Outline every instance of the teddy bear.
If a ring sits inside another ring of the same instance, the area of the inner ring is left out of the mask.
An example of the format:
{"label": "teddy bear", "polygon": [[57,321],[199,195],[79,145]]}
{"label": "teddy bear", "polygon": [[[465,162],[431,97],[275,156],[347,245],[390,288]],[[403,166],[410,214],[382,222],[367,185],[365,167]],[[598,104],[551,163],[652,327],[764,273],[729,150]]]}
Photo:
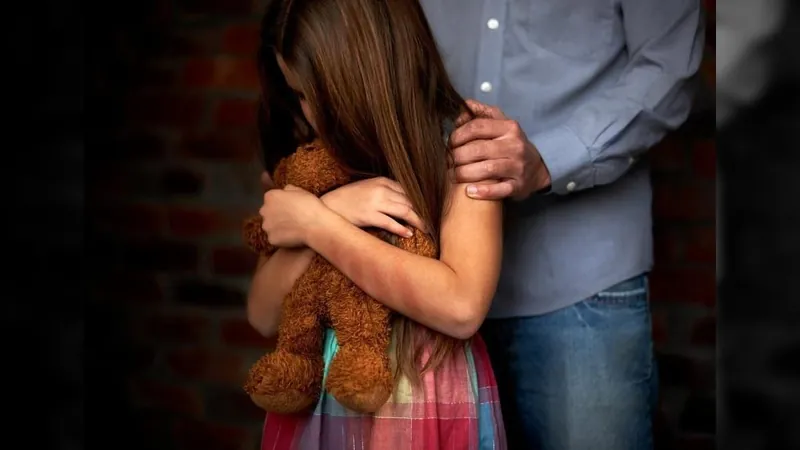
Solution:
{"label": "teddy bear", "polygon": [[[267,411],[285,414],[302,412],[314,406],[321,393],[324,369],[323,356],[323,332],[326,326],[335,331],[340,346],[329,367],[325,388],[340,404],[352,410],[365,413],[374,413],[388,400],[393,390],[394,380],[389,357],[392,311],[366,294],[342,273],[321,256],[315,255],[308,268],[300,277],[284,300],[275,349],[261,357],[251,368],[244,388],[256,405]],[[338,162],[330,150],[318,140],[299,147],[295,152],[278,163],[272,176],[276,188],[282,188],[289,184],[305,189],[318,197],[353,180]],[[437,257],[438,249],[430,236],[417,229],[411,238],[403,238],[379,229],[366,229],[369,233],[404,250],[432,258]],[[254,252],[269,255],[275,251],[262,227],[262,217],[256,215],[245,222],[244,235],[247,244]]]}

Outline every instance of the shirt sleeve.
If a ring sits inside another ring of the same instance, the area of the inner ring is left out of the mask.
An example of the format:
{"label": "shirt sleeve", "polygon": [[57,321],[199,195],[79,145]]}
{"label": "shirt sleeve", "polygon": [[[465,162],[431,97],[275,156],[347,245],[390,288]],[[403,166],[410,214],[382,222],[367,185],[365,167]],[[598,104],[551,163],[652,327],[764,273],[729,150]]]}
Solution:
{"label": "shirt sleeve", "polygon": [[530,141],[537,147],[550,174],[552,194],[564,194],[613,182],[628,170],[639,155],[662,139],[667,132],[680,126],[686,119],[691,109],[693,95],[690,80],[697,71],[702,58],[704,41],[704,19],[698,0],[620,0],[621,10],[629,60],[617,83],[595,95],[582,105],[561,125],[532,136]]}

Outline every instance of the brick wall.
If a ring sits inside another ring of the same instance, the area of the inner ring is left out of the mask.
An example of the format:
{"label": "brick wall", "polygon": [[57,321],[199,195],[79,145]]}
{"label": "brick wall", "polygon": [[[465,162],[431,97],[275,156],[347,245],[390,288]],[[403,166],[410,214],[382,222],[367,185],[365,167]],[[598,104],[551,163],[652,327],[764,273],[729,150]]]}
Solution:
{"label": "brick wall", "polygon": [[[109,354],[126,361],[117,363],[132,410],[132,425],[147,449],[255,449],[263,416],[239,388],[250,363],[272,345],[250,329],[244,317],[245,291],[255,258],[240,245],[239,225],[244,216],[257,211],[260,195],[254,117],[257,82],[253,59],[257,39],[258,1],[150,1],[140,3],[125,21],[106,23],[103,61],[92,81],[100,105],[107,107],[90,165],[90,201],[93,207],[97,280],[93,285],[97,306],[106,312]],[[654,331],[658,347],[664,391],[658,431],[663,448],[702,448],[713,428],[713,360],[715,327],[714,234],[714,191],[715,163],[712,122],[696,119],[653,152],[657,249],[657,266],[653,276]],[[713,64],[704,68],[713,75]]]}
{"label": "brick wall", "polygon": [[655,252],[655,264],[651,279],[653,330],[660,372],[660,408],[656,421],[658,449],[713,449],[716,419],[716,184],[716,157],[714,103],[715,65],[714,53],[715,39],[715,1],[704,0],[707,13],[706,54],[701,67],[701,84],[693,114],[683,127],[666,138],[651,151],[654,196],[653,201]]}

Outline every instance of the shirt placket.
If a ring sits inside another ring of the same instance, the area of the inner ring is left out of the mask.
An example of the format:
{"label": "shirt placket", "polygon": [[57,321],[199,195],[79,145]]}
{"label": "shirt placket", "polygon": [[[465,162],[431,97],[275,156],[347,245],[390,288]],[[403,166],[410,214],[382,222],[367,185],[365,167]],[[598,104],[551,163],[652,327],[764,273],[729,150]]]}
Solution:
{"label": "shirt placket", "polygon": [[506,27],[506,20],[507,0],[485,0],[481,18],[480,29],[481,35],[477,66],[476,83],[474,90],[475,99],[483,103],[494,105],[498,103],[500,85],[503,47],[503,34]]}

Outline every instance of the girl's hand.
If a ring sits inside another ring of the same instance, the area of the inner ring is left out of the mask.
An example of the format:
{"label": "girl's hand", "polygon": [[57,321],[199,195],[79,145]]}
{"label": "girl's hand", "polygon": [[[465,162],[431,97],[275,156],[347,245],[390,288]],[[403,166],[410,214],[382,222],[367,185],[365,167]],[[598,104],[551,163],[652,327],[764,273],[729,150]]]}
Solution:
{"label": "girl's hand", "polygon": [[305,245],[309,229],[315,225],[326,211],[330,213],[321,200],[312,194],[298,187],[289,185],[284,189],[271,189],[264,194],[264,203],[259,212],[263,219],[262,228],[267,234],[269,243],[277,247],[300,247]]}
{"label": "girl's hand", "polygon": [[322,196],[321,200],[329,208],[359,228],[370,227],[380,228],[403,237],[409,237],[413,235],[413,231],[399,223],[396,219],[401,219],[409,225],[426,232],[426,228],[414,209],[399,183],[382,177],[359,181],[343,186]]}

